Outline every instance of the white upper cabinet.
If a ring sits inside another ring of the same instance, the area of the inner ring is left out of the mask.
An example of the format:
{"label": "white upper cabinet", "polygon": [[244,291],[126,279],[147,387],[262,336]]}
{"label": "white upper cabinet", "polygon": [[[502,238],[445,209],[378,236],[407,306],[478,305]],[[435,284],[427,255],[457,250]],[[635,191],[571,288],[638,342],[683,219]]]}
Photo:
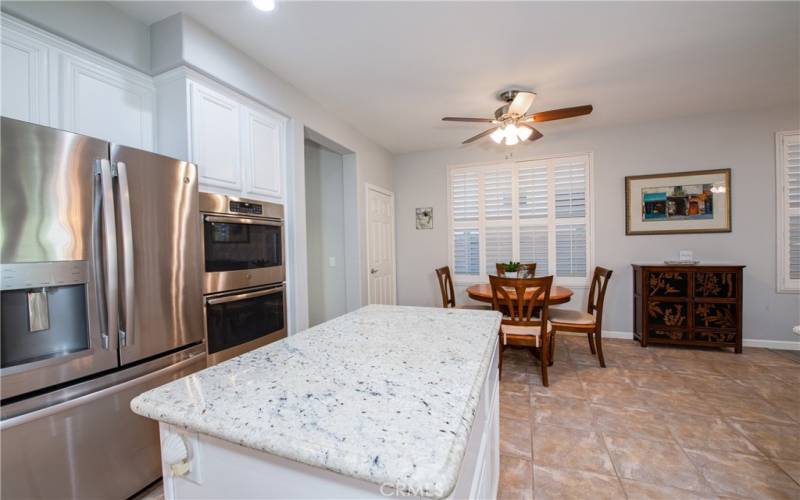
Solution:
{"label": "white upper cabinet", "polygon": [[62,129],[138,148],[152,150],[154,141],[155,88],[150,76],[139,72],[7,15],[2,14],[2,114],[9,117]]}
{"label": "white upper cabinet", "polygon": [[60,109],[61,117],[61,127],[70,131],[103,139],[112,142],[136,148],[148,150],[153,150],[153,123],[155,91],[150,78],[129,69],[108,64],[100,64],[71,54],[61,53],[59,59],[59,79],[61,87]]}
{"label": "white upper cabinet", "polygon": [[281,166],[283,162],[284,129],[282,120],[270,113],[247,108],[242,110],[242,130],[243,169],[246,195],[280,198],[283,193],[283,174]]}
{"label": "white upper cabinet", "polygon": [[181,67],[155,77],[158,106],[158,138],[157,151],[163,154],[186,158],[197,165],[201,190],[278,202],[283,202],[286,165],[286,136],[287,118],[240,94],[187,68]]}
{"label": "white upper cabinet", "polygon": [[2,34],[2,50],[0,57],[2,64],[1,82],[2,90],[0,101],[2,115],[16,119],[44,125],[49,125],[48,90],[48,49],[45,44],[15,29],[15,24],[4,19]]}
{"label": "white upper cabinet", "polygon": [[240,133],[240,107],[237,102],[221,94],[194,82],[189,82],[190,102],[190,160],[198,166],[199,180],[202,185],[237,190],[241,190],[242,184]]}

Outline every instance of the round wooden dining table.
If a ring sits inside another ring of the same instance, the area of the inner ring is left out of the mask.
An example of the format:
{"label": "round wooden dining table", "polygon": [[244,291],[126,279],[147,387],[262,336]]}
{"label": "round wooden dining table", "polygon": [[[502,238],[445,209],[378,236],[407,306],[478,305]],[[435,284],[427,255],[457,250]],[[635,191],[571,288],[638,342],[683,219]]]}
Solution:
{"label": "round wooden dining table", "polygon": [[[466,290],[469,297],[474,300],[487,303],[493,303],[491,285],[487,283],[470,285]],[[550,297],[549,303],[552,305],[565,303],[569,302],[573,294],[572,290],[566,287],[556,286],[551,286]],[[513,290],[509,290],[509,297],[513,300],[516,298]],[[533,293],[531,290],[529,293]],[[530,297],[526,297],[528,300]]]}

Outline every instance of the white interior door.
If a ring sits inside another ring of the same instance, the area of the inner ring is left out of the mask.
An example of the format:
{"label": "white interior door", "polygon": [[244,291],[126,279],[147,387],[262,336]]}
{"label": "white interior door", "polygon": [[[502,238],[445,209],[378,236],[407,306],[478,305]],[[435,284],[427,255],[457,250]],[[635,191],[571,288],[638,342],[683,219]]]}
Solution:
{"label": "white interior door", "polygon": [[395,277],[394,213],[394,196],[392,192],[367,184],[366,191],[367,217],[367,251],[368,273],[368,298],[370,304],[396,304]]}

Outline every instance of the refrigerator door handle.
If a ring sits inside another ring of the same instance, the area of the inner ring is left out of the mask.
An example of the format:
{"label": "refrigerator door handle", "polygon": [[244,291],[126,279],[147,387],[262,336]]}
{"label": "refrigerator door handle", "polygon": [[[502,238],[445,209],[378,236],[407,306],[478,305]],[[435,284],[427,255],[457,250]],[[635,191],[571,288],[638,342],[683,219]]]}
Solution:
{"label": "refrigerator door handle", "polygon": [[133,342],[134,321],[135,313],[134,309],[135,297],[134,268],[133,238],[131,215],[130,195],[126,163],[119,160],[116,164],[116,174],[119,186],[122,251],[123,257],[124,297],[124,323],[120,320],[119,337],[120,348]]}
{"label": "refrigerator door handle", "polygon": [[105,299],[105,316],[106,320],[105,331],[101,336],[103,347],[108,350],[109,334],[117,329],[118,321],[117,313],[118,309],[117,255],[115,213],[111,167],[109,159],[99,159],[98,164],[101,192],[101,205],[103,228],[104,256],[103,261],[106,269],[100,271],[98,281],[104,283]]}

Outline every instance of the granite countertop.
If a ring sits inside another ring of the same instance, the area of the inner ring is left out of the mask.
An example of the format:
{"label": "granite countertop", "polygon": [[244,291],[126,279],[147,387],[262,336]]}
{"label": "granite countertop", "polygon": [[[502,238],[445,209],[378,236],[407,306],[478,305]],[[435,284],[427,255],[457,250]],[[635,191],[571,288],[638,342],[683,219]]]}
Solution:
{"label": "granite countertop", "polygon": [[379,484],[387,484],[435,498],[446,497],[454,488],[497,337],[501,315],[491,311],[371,305],[140,395],[130,403],[134,413],[251,448]]}

